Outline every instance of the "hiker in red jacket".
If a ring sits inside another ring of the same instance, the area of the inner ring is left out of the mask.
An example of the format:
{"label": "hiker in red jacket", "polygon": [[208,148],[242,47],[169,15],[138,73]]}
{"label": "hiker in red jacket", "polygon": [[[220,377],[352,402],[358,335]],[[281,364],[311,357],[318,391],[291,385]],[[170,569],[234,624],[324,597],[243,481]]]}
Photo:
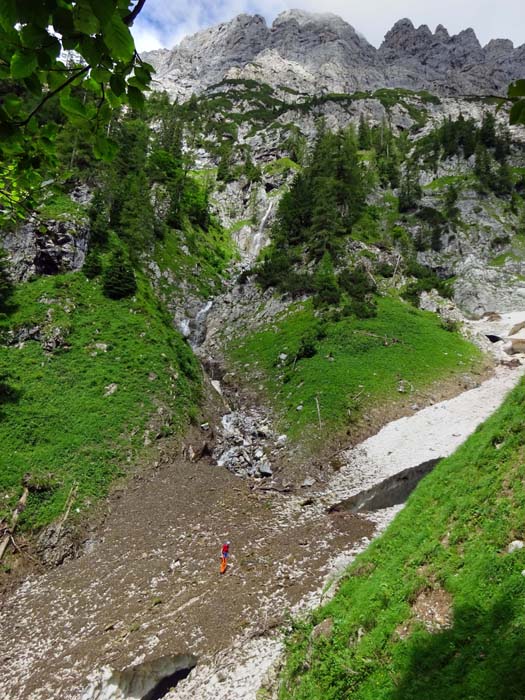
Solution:
{"label": "hiker in red jacket", "polygon": [[223,573],[226,571],[227,566],[227,562],[229,554],[229,547],[230,543],[231,542],[227,541],[222,545],[221,552],[221,561],[220,572]]}

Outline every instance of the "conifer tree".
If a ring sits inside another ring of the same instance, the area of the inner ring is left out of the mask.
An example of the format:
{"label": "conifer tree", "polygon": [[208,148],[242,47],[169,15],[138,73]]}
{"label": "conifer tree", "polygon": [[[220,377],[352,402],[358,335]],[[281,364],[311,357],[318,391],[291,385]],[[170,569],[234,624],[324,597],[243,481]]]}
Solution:
{"label": "conifer tree", "polygon": [[82,270],[85,275],[88,279],[92,279],[96,277],[101,274],[102,270],[102,262],[99,250],[96,248],[90,248],[85,260]]}
{"label": "conifer tree", "polygon": [[118,300],[130,296],[135,293],[137,287],[135,277],[132,266],[125,256],[122,250],[118,250],[112,253],[110,262],[103,274],[103,292],[107,297]]}
{"label": "conifer tree", "polygon": [[310,249],[315,258],[320,258],[327,251],[334,253],[338,250],[341,236],[345,230],[342,218],[338,205],[338,184],[335,178],[324,177],[317,180],[312,214],[312,223],[310,231]]}
{"label": "conifer tree", "polygon": [[339,303],[341,296],[341,292],[335,274],[332,258],[329,252],[325,251],[314,276],[314,287],[316,291],[316,295],[313,302],[317,306],[333,306]]}
{"label": "conifer tree", "polygon": [[249,151],[246,151],[246,155],[244,165],[244,174],[250,182],[261,182],[261,172],[260,168],[255,165],[252,159]]}
{"label": "conifer tree", "polygon": [[103,246],[107,243],[109,224],[109,213],[106,198],[99,187],[95,191],[89,207],[88,213],[90,222],[90,246]]}
{"label": "conifer tree", "polygon": [[280,201],[277,216],[277,225],[275,231],[279,240],[284,241],[290,245],[295,245],[306,240],[312,221],[312,210],[313,206],[311,181],[307,173],[298,173],[293,182],[290,191],[284,194]]}
{"label": "conifer tree", "polygon": [[463,150],[463,154],[465,159],[469,159],[475,153],[477,141],[476,130],[475,126],[471,120],[465,121],[465,122],[465,123],[461,140]]}
{"label": "conifer tree", "polygon": [[486,112],[483,117],[482,124],[479,132],[480,142],[487,148],[494,148],[496,145],[497,139],[495,126],[496,122],[494,115],[490,112]]}
{"label": "conifer tree", "polygon": [[410,164],[405,173],[401,181],[399,195],[399,212],[406,212],[415,208],[421,197],[421,187],[419,183],[419,176],[415,164]]}
{"label": "conifer tree", "polygon": [[336,176],[338,181],[338,195],[337,202],[341,212],[343,225],[347,232],[350,232],[353,225],[358,219],[364,210],[366,199],[366,190],[363,176],[357,153],[357,145],[354,130],[347,130],[339,135],[339,143]]}
{"label": "conifer tree", "polygon": [[444,156],[446,158],[457,154],[459,144],[457,123],[452,122],[450,115],[444,122],[441,129],[441,138]]}
{"label": "conifer tree", "polygon": [[371,133],[370,128],[367,122],[364,118],[363,113],[360,116],[358,131],[358,141],[359,149],[364,150],[368,150],[371,145]]}
{"label": "conifer tree", "polygon": [[232,146],[229,141],[223,141],[219,148],[219,161],[217,171],[217,180],[226,183],[230,182],[234,179],[231,170]]}
{"label": "conifer tree", "polygon": [[476,150],[476,154],[474,170],[479,182],[481,191],[485,192],[491,188],[492,174],[491,158],[487,149],[484,144],[479,144]]}
{"label": "conifer tree", "polygon": [[6,252],[0,247],[0,310],[5,309],[6,306],[14,290],[13,284],[9,274],[9,261]]}
{"label": "conifer tree", "polygon": [[506,162],[502,162],[491,180],[491,188],[497,195],[506,196],[512,194],[514,187],[514,182],[511,168]]}

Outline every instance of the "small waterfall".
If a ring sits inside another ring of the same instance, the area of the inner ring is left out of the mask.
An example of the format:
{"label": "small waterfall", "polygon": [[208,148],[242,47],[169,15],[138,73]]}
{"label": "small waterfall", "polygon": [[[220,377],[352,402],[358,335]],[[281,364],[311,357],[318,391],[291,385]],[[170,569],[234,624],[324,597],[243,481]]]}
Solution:
{"label": "small waterfall", "polygon": [[270,200],[268,207],[260,223],[258,230],[253,239],[249,249],[249,255],[250,259],[254,260],[257,256],[263,246],[264,240],[264,232],[267,222],[272,210],[274,202],[273,200]]}
{"label": "small waterfall", "polygon": [[189,320],[184,318],[179,322],[178,327],[184,338],[188,338],[191,334],[190,322]]}
{"label": "small waterfall", "polygon": [[206,320],[209,312],[214,302],[210,299],[199,311],[196,315],[194,320],[190,322],[191,331],[189,339],[190,341],[190,345],[194,348],[198,347],[203,341],[206,335]]}

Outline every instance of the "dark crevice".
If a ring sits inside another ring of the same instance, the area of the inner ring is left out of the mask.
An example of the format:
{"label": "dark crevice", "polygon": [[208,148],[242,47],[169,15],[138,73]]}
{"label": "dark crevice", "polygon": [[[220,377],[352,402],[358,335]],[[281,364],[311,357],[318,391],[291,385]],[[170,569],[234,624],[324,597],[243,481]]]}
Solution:
{"label": "dark crevice", "polygon": [[442,458],[437,458],[426,461],[415,467],[406,469],[374,486],[355,495],[331,507],[328,512],[339,512],[346,511],[350,512],[373,511],[404,503],[421,479],[429,473]]}
{"label": "dark crevice", "polygon": [[167,695],[169,691],[176,687],[179,682],[184,679],[187,678],[193,669],[193,667],[186,667],[178,670],[174,673],[164,678],[151,690],[140,699],[143,700],[159,700]]}
{"label": "dark crevice", "polygon": [[154,658],[121,670],[115,670],[109,678],[105,678],[101,687],[96,688],[97,693],[83,696],[92,700],[102,697],[107,698],[124,698],[140,700],[158,700],[165,697],[180,681],[188,677],[197,664],[197,657],[191,654],[178,654]]}

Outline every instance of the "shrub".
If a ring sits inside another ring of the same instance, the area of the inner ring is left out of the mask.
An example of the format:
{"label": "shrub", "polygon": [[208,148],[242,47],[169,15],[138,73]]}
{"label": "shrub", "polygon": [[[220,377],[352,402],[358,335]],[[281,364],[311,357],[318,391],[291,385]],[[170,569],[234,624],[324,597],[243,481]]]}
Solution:
{"label": "shrub", "polygon": [[86,257],[82,270],[88,279],[92,279],[98,276],[102,273],[102,263],[99,251],[96,249],[90,249]]}
{"label": "shrub", "polygon": [[103,277],[103,291],[105,296],[114,299],[121,299],[133,295],[137,289],[136,281],[132,266],[125,257],[123,252],[119,250],[113,253],[108,267],[104,270]]}
{"label": "shrub", "polygon": [[376,290],[376,286],[371,278],[362,266],[357,266],[351,269],[347,269],[342,271],[339,276],[339,283],[342,289],[352,298],[361,301]]}
{"label": "shrub", "polygon": [[301,339],[296,358],[298,360],[304,358],[309,358],[314,356],[317,352],[317,347],[315,341],[314,335],[307,335]]}
{"label": "shrub", "polygon": [[375,273],[384,278],[391,278],[394,274],[394,267],[388,263],[380,263],[376,266]]}
{"label": "shrub", "polygon": [[330,306],[337,306],[341,298],[341,290],[339,286],[338,281],[335,275],[333,264],[330,254],[325,252],[316,272],[314,278],[314,286],[316,293],[314,300],[315,307]]}
{"label": "shrub", "polygon": [[460,328],[460,324],[456,321],[452,319],[448,318],[442,318],[440,324],[441,328],[449,332],[459,332]]}

